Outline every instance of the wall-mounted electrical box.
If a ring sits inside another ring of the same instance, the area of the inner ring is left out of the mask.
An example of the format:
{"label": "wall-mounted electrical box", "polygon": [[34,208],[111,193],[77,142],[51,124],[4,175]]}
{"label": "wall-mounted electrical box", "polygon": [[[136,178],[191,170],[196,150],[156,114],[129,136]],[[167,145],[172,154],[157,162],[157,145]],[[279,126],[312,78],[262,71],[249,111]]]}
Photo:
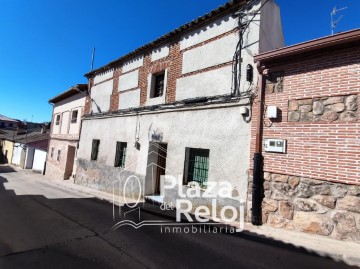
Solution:
{"label": "wall-mounted electrical box", "polygon": [[268,106],[267,109],[267,117],[270,119],[274,119],[278,117],[278,108],[275,106]]}
{"label": "wall-mounted electrical box", "polygon": [[282,153],[286,153],[286,147],[287,141],[283,139],[265,139],[265,152],[273,152]]}

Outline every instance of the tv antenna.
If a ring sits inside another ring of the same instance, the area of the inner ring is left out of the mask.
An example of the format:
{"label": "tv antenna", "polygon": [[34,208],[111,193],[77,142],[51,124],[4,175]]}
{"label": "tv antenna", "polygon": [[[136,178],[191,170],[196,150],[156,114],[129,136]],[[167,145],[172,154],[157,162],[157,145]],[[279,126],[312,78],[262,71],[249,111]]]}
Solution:
{"label": "tv antenna", "polygon": [[331,33],[333,36],[334,32],[334,31],[337,25],[340,21],[342,19],[343,15],[341,15],[338,19],[334,20],[334,16],[340,11],[342,11],[348,8],[346,7],[342,7],[344,8],[337,9],[335,5],[331,13]]}

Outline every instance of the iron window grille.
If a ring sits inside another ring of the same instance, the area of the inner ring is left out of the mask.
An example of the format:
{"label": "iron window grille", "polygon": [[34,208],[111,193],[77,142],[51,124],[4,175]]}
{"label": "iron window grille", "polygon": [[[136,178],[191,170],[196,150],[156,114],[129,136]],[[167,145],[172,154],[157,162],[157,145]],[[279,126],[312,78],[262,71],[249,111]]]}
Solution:
{"label": "iron window grille", "polygon": [[197,182],[202,188],[206,188],[206,184],[208,180],[209,164],[209,149],[186,148],[186,163],[185,161],[184,183],[186,184],[192,181]]}
{"label": "iron window grille", "polygon": [[96,139],[95,138],[92,142],[91,160],[94,161],[96,161],[98,156],[99,148],[100,140]]}
{"label": "iron window grille", "polygon": [[127,143],[125,142],[117,142],[116,145],[116,149],[115,160],[114,167],[124,167],[125,165],[126,153],[127,147]]}
{"label": "iron window grille", "polygon": [[76,123],[77,121],[78,114],[78,110],[74,110],[73,112],[72,110],[72,114],[71,123]]}
{"label": "iron window grille", "polygon": [[53,158],[54,154],[54,147],[52,147],[51,150],[51,156],[49,157]]}
{"label": "iron window grille", "polygon": [[61,151],[62,150],[58,150],[57,159],[57,161],[60,161]]}

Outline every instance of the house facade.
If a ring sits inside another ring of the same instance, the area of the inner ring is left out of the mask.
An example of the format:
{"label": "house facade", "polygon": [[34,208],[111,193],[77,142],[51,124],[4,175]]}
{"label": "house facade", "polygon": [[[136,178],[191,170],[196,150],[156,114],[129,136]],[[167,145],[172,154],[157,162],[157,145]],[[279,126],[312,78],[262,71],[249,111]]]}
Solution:
{"label": "house facade", "polygon": [[[360,30],[354,30],[264,53],[254,57],[263,71],[263,98],[257,101],[263,104],[263,115],[259,115],[259,108],[254,108],[253,113],[251,149],[252,155],[256,152],[259,122],[262,129],[260,142],[263,159],[263,179],[262,222],[270,226],[328,236],[344,240],[360,241],[360,114]],[[253,202],[253,178],[251,174],[249,188],[249,217],[251,217]]]}
{"label": "house facade", "polygon": [[88,88],[86,84],[77,84],[66,91],[49,100],[49,103],[53,105],[53,110],[50,137],[46,167],[46,175],[57,178],[68,179],[75,174],[76,166],[74,166],[78,144],[79,136],[81,128],[81,118],[84,112],[85,100]]}
{"label": "house facade", "polygon": [[[163,190],[162,176],[170,175],[176,178],[176,183],[179,189],[185,190],[194,182],[204,188],[208,182],[229,182],[236,197],[246,200],[250,152],[251,114],[252,101],[257,91],[257,71],[252,57],[257,53],[284,46],[279,9],[274,1],[258,1],[232,1],[152,42],[86,75],[89,80],[90,95],[87,96],[77,159],[77,171],[75,183],[101,190],[127,196],[160,196],[168,203],[173,202],[177,196],[176,192]],[[136,178],[139,184],[133,183],[126,185],[130,177]],[[202,200],[198,202],[206,205],[208,201]]]}

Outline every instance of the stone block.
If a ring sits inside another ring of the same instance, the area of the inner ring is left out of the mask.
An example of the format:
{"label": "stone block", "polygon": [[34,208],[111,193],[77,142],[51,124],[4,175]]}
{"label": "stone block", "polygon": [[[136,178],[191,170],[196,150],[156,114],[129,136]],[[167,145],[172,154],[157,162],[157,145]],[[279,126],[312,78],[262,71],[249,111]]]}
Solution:
{"label": "stone block", "polygon": [[300,183],[296,189],[295,196],[303,198],[308,198],[312,196],[313,194],[311,187],[307,184],[300,182]]}
{"label": "stone block", "polygon": [[334,225],[331,219],[327,216],[323,214],[319,214],[312,212],[295,212],[293,222],[295,230],[298,230],[304,232],[321,235],[327,236],[330,235],[334,228]]}
{"label": "stone block", "polygon": [[288,106],[288,111],[297,111],[299,108],[298,101],[294,100],[290,100]]}
{"label": "stone block", "polygon": [[324,181],[317,180],[303,177],[300,178],[301,182],[302,183],[313,186],[314,185],[319,185],[324,184]]}
{"label": "stone block", "polygon": [[338,211],[333,215],[332,220],[333,220],[335,225],[334,234],[333,234],[335,238],[340,240],[349,239],[355,241],[360,241],[360,232],[358,228],[357,230],[356,221],[354,215],[350,214],[349,212],[343,211]]}
{"label": "stone block", "polygon": [[327,207],[331,209],[333,209],[335,208],[335,204],[336,200],[333,196],[323,195],[316,195],[312,197],[311,198],[316,201],[322,205]]}
{"label": "stone block", "polygon": [[294,189],[297,187],[300,181],[300,178],[295,176],[291,176],[288,181],[291,188]]}
{"label": "stone block", "polygon": [[264,198],[262,204],[262,210],[266,212],[273,212],[277,211],[278,207],[279,207],[278,204],[279,202],[275,200],[267,198]]}
{"label": "stone block", "polygon": [[288,121],[291,122],[298,122],[300,119],[300,112],[296,111],[290,111],[288,114]]}
{"label": "stone block", "polygon": [[341,198],[345,197],[346,193],[347,195],[348,190],[348,186],[337,184],[330,186],[331,190],[332,197],[333,195],[336,198]]}
{"label": "stone block", "polygon": [[312,111],[312,105],[310,104],[308,105],[301,105],[299,108],[300,112],[305,113]]}
{"label": "stone block", "polygon": [[313,186],[311,187],[314,194],[329,195],[331,194],[331,189],[329,185],[325,185],[325,184],[323,185]]}
{"label": "stone block", "polygon": [[313,101],[312,99],[302,99],[304,100],[299,100],[298,102],[299,106],[304,105],[312,105]]}
{"label": "stone block", "polygon": [[337,209],[349,211],[357,213],[360,213],[360,197],[352,196],[345,196],[344,198],[340,199],[337,200]]}
{"label": "stone block", "polygon": [[336,112],[343,112],[345,109],[345,104],[343,103],[335,103],[337,104],[328,105],[327,108],[328,109],[331,111]]}
{"label": "stone block", "polygon": [[329,105],[339,103],[343,103],[344,101],[344,97],[342,96],[338,96],[336,97],[330,97],[324,100],[323,101],[324,105]]}
{"label": "stone block", "polygon": [[296,210],[298,211],[311,212],[316,212],[320,214],[322,214],[326,213],[329,209],[325,207],[310,199],[300,199],[298,198],[294,200]]}
{"label": "stone block", "polygon": [[346,111],[341,114],[339,119],[342,121],[350,121],[350,122],[358,120],[357,119],[357,114],[355,112],[351,111]]}
{"label": "stone block", "polygon": [[321,120],[330,122],[334,121],[338,119],[338,114],[335,112],[331,111],[327,111],[322,115]]}
{"label": "stone block", "polygon": [[273,191],[271,197],[272,199],[281,201],[282,200],[288,200],[289,198],[288,196],[278,191]]}
{"label": "stone block", "polygon": [[271,180],[271,174],[267,172],[264,172],[264,180],[269,181]]}
{"label": "stone block", "polygon": [[280,201],[279,206],[279,215],[284,218],[289,219],[293,219],[294,207],[292,203],[287,201]]}
{"label": "stone block", "polygon": [[269,215],[268,224],[273,227],[276,228],[286,228],[288,225],[290,221],[287,219],[277,215]]}
{"label": "stone block", "polygon": [[360,196],[360,186],[350,186],[348,190],[348,195],[356,196]]}
{"label": "stone block", "polygon": [[316,101],[315,103],[314,101],[313,108],[313,114],[316,115],[322,115],[324,112],[324,106],[322,102],[318,101]]}
{"label": "stone block", "polygon": [[268,190],[264,191],[264,197],[266,198],[270,198],[272,193],[272,191],[271,190]]}
{"label": "stone block", "polygon": [[357,96],[358,95],[351,95],[346,98],[345,103],[346,109],[350,111],[354,111],[358,109]]}
{"label": "stone block", "polygon": [[272,178],[275,182],[280,182],[287,183],[289,178],[289,176],[288,175],[274,174],[273,173]]}
{"label": "stone block", "polygon": [[314,121],[315,118],[312,112],[307,112],[309,113],[302,113],[300,117],[300,121],[306,122],[310,122]]}

